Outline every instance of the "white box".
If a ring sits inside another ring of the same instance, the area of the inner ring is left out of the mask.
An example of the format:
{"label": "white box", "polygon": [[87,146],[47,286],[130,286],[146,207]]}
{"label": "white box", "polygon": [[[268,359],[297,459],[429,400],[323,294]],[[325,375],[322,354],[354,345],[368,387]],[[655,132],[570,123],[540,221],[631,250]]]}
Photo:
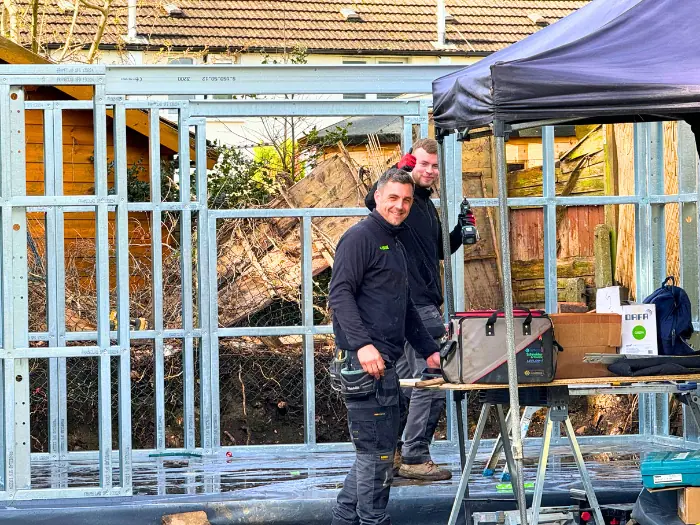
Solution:
{"label": "white box", "polygon": [[596,313],[611,313],[622,314],[622,309],[620,297],[620,286],[612,286],[598,289],[596,295]]}
{"label": "white box", "polygon": [[651,304],[636,304],[622,306],[622,344],[619,354],[638,355],[658,355],[658,349],[655,305]]}

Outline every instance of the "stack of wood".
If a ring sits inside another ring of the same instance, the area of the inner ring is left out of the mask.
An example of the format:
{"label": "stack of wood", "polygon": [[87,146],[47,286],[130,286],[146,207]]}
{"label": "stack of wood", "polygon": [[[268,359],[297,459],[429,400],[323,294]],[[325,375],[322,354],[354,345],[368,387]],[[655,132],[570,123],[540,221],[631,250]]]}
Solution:
{"label": "stack of wood", "polygon": [[[588,298],[595,298],[595,259],[594,255],[595,227],[605,221],[603,206],[557,207],[557,273],[558,301],[586,303]],[[544,218],[541,208],[522,208],[511,210],[511,229],[510,236],[512,251],[513,287],[516,302],[521,305],[533,307],[542,307],[544,303]],[[604,136],[602,126],[596,126],[560,157],[555,166],[555,191],[558,196],[582,195],[589,196],[605,194],[605,163]],[[542,196],[542,166],[514,171],[508,174],[509,197]]]}

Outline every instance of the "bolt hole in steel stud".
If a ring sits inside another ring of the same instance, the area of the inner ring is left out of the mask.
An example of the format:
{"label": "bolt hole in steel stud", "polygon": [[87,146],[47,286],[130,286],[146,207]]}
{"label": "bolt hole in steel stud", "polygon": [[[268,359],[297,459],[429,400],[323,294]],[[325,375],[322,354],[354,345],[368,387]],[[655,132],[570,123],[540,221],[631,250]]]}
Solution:
{"label": "bolt hole in steel stud", "polygon": [[16,377],[16,381],[19,382],[21,382],[23,380],[23,376],[18,374]]}
{"label": "bolt hole in steel stud", "polygon": [[15,224],[14,223],[13,228],[15,231],[19,231],[21,227],[20,226],[19,224]]}
{"label": "bolt hole in steel stud", "polygon": [[18,96],[16,93],[12,93],[10,96],[11,99],[13,100],[17,100]]}

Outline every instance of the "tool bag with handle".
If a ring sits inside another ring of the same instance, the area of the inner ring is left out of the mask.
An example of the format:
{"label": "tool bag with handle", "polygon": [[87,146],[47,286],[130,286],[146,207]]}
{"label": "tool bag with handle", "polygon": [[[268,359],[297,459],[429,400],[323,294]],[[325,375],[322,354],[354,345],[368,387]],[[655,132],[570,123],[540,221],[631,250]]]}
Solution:
{"label": "tool bag with handle", "polygon": [[[479,383],[490,384],[508,384],[506,327],[504,311],[500,310],[483,310],[457,313],[450,319],[447,345],[441,350],[441,361],[443,377],[447,382],[467,384]],[[514,307],[514,330],[518,376],[518,381],[522,383],[545,383],[554,380],[557,353],[562,348],[555,342],[552,322],[544,311]]]}
{"label": "tool bag with handle", "polygon": [[674,355],[679,356],[696,354],[693,348],[687,343],[687,339],[693,334],[694,330],[692,321],[691,302],[686,292],[681,287],[675,286],[675,276],[669,276],[663,282],[660,287],[644,300],[643,304],[654,304],[656,308],[656,314],[658,349],[659,355]]}

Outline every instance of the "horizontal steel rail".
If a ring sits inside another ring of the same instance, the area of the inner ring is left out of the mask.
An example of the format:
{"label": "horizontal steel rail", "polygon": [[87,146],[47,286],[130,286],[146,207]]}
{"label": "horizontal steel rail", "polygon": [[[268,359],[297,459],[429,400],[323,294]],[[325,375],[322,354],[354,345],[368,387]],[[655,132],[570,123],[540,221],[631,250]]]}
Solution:
{"label": "horizontal steel rail", "polygon": [[303,116],[324,117],[394,116],[403,117],[413,115],[419,117],[422,103],[418,100],[403,100],[367,101],[345,100],[334,101],[322,100],[276,100],[254,99],[235,101],[220,100],[190,101],[190,114],[194,117],[214,117],[218,118],[233,117],[299,117]]}
{"label": "horizontal steel rail", "polygon": [[[333,94],[396,93],[397,89],[404,93],[431,93],[433,79],[460,70],[464,66],[446,65],[349,65],[337,66],[281,65],[248,66],[244,65],[213,65],[201,66],[179,65],[147,66],[107,66],[105,74],[107,95],[159,95],[176,94],[180,95],[251,94],[263,95],[292,93],[297,94]],[[274,78],[274,82],[261,82],[261,78]]]}

